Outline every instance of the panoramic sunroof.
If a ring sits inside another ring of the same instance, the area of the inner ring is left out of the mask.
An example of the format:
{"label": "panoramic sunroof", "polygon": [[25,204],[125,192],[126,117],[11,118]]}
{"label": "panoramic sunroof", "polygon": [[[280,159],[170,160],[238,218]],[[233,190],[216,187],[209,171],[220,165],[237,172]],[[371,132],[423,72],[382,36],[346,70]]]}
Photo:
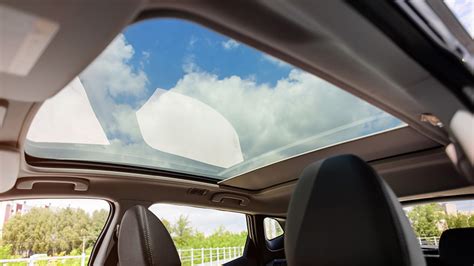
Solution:
{"label": "panoramic sunroof", "polygon": [[27,136],[25,148],[27,154],[40,158],[116,163],[187,173],[219,179],[231,177],[295,156],[339,143],[397,128],[406,125],[392,116],[327,82],[298,68],[195,24],[175,19],[154,19],[134,24],[121,33],[94,62],[65,88],[42,106],[33,121]]}

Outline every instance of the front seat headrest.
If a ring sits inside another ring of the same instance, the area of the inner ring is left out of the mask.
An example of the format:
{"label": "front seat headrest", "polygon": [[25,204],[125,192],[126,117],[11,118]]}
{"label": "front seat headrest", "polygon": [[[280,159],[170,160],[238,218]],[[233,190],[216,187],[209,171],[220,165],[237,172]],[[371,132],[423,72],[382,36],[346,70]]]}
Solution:
{"label": "front seat headrest", "polygon": [[469,228],[463,228],[449,229],[443,232],[440,239],[439,245],[439,249],[440,259],[443,265],[455,265],[459,266],[464,265],[474,265],[474,228],[473,227]]}
{"label": "front seat headrest", "polygon": [[120,227],[118,239],[118,249],[119,265],[126,266],[130,265],[139,266],[145,265],[149,266],[156,265],[181,265],[179,257],[175,246],[171,237],[161,221],[150,211],[146,208],[142,206],[135,206],[128,209],[123,216]]}
{"label": "front seat headrest", "polygon": [[371,167],[358,157],[351,155],[342,155],[316,162],[306,167],[299,179],[289,205],[285,233],[285,251],[288,265],[425,265],[425,260],[408,221],[397,199],[392,191],[387,185],[374,171]]}

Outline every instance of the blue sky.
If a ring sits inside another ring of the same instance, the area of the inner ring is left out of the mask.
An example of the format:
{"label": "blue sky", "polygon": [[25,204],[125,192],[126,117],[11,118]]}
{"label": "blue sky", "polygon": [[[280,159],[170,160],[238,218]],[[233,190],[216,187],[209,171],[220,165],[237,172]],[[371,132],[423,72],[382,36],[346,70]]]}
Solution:
{"label": "blue sky", "polygon": [[287,76],[292,68],[291,66],[278,61],[277,59],[262,55],[262,53],[239,43],[234,40],[195,24],[173,19],[154,19],[131,26],[124,31],[124,35],[128,43],[132,45],[135,51],[135,56],[129,62],[136,68],[142,68],[146,74],[149,82],[147,92],[151,95],[156,88],[169,89],[173,88],[176,84],[186,73],[192,70],[188,68],[196,67],[216,75],[220,79],[234,75],[255,80],[257,84],[267,83],[274,86],[277,81]]}

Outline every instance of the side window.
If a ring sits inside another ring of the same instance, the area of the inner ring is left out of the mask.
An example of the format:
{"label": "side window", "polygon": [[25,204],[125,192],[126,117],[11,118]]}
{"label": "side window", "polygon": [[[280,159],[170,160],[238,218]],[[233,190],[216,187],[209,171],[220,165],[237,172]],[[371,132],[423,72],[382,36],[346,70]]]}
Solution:
{"label": "side window", "polygon": [[162,221],[169,231],[178,250],[182,265],[194,265],[198,264],[209,265],[219,265],[242,256],[247,236],[247,231],[246,218],[244,214],[200,208],[166,204],[154,204],[149,209]]}
{"label": "side window", "polygon": [[428,248],[432,247],[436,248],[439,243],[439,239],[443,231],[454,228],[474,227],[474,200],[464,200],[460,201],[438,202],[417,205],[403,208],[409,220],[421,246]]}
{"label": "side window", "polygon": [[271,240],[276,238],[284,234],[284,231],[280,224],[276,219],[267,217],[264,220],[264,226],[265,236],[267,240]]}
{"label": "side window", "polygon": [[0,230],[1,234],[0,249],[0,265],[87,265],[94,245],[106,223],[110,210],[109,204],[104,200],[80,199],[39,199],[35,200],[16,200],[0,202]]}

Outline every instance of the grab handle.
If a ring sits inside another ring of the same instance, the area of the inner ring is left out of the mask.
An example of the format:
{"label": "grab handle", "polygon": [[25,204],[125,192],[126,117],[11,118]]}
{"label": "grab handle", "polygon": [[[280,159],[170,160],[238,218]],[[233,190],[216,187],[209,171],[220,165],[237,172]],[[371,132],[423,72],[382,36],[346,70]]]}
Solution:
{"label": "grab handle", "polygon": [[31,190],[35,184],[43,183],[56,184],[72,184],[74,187],[74,191],[87,191],[88,189],[89,184],[87,181],[79,179],[68,179],[66,180],[54,178],[45,178],[41,179],[33,179],[23,180],[18,183],[17,182],[16,188],[22,190]]}
{"label": "grab handle", "polygon": [[212,198],[211,201],[217,203],[221,203],[224,199],[228,199],[235,200],[239,201],[239,205],[242,206],[246,206],[248,205],[250,201],[247,197],[235,194],[229,193],[217,193],[219,194],[215,194]]}

